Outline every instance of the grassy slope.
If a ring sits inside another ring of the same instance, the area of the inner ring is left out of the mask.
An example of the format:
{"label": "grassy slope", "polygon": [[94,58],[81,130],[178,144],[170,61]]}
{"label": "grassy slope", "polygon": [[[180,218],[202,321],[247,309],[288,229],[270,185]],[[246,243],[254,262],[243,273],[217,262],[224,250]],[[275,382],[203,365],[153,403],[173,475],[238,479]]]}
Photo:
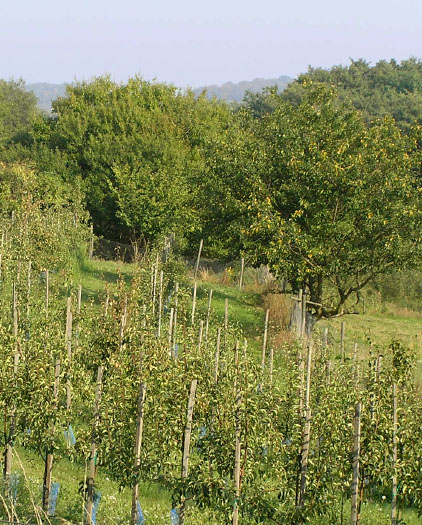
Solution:
{"label": "grassy slope", "polygon": [[[225,297],[229,299],[229,318],[241,326],[248,340],[248,346],[259,359],[264,315],[261,295],[255,291],[241,291],[236,288],[213,282],[199,282],[198,291],[198,315],[205,316],[209,290],[213,289],[212,315],[223,324]],[[366,334],[371,334],[374,340],[386,345],[394,337],[402,336],[405,341],[413,341],[420,351],[421,339],[421,318],[386,316],[372,314],[364,316],[349,316],[345,317],[349,352],[352,347],[351,341],[357,340],[363,347],[366,340]],[[80,497],[76,496],[80,480],[84,479],[84,465],[73,464],[64,458],[55,465],[53,480],[62,482],[57,512],[62,518],[55,523],[79,523],[82,515],[82,502]],[[128,282],[133,272],[133,265],[108,261],[93,261],[86,264],[80,276],[84,300],[92,299],[99,303],[105,282],[112,287],[121,274]],[[126,489],[121,492],[100,468],[97,481],[102,494],[102,498],[98,513],[98,524],[119,524],[128,523],[131,503],[130,491]],[[141,501],[148,524],[170,523],[171,496],[157,485],[141,485]],[[22,461],[28,481],[33,493],[34,501],[38,502],[40,498],[40,487],[43,471],[43,462],[37,455],[18,448],[17,451]],[[362,506],[362,524],[380,525],[389,522],[389,506],[369,503]],[[217,523],[210,514],[193,510],[190,517],[186,520],[187,524]],[[325,326],[329,327],[333,341],[338,341],[341,320],[337,319],[322,323],[318,330]],[[412,510],[404,512],[403,517],[408,525],[417,525],[421,521]],[[344,523],[348,522],[348,504],[345,508]],[[17,471],[22,471],[16,458],[14,464]]]}

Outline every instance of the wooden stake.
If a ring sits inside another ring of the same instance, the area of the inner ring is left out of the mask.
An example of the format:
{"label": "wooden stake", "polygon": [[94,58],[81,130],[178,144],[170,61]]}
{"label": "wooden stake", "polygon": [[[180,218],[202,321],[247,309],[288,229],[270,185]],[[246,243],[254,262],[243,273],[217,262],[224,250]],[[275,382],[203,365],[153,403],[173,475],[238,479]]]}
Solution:
{"label": "wooden stake", "polygon": [[235,500],[232,523],[234,525],[238,525],[239,519],[239,512],[238,503],[240,496],[241,470],[241,431],[240,416],[239,412],[241,403],[241,391],[238,385],[239,366],[238,365],[238,344],[236,341],[235,352],[235,365],[236,369],[235,384],[235,451],[234,474],[235,492]]}
{"label": "wooden stake", "polygon": [[301,329],[301,338],[306,338],[306,332],[307,328],[306,319],[306,307],[307,305],[306,294],[303,290],[302,296],[302,300],[301,309],[302,312],[301,317],[302,324]]}
{"label": "wooden stake", "polygon": [[96,444],[99,420],[99,414],[102,390],[102,380],[104,368],[101,364],[98,368],[96,389],[95,394],[94,417],[93,416],[94,421],[91,440],[91,450],[89,464],[89,470],[87,482],[87,494],[86,517],[86,521],[87,525],[93,525],[92,515],[94,503],[94,487],[96,472],[97,448]]}
{"label": "wooden stake", "polygon": [[158,270],[158,253],[157,255],[157,261],[155,265],[156,266],[153,266],[154,271],[153,272],[153,286],[152,305],[152,312],[153,316],[155,315],[156,299],[157,280]]}
{"label": "wooden stake", "polygon": [[93,225],[91,225],[90,228],[90,232],[89,251],[89,258],[90,260],[93,259],[94,243]]}
{"label": "wooden stake", "polygon": [[28,263],[27,283],[27,319],[29,323],[30,315],[30,305],[31,285],[31,270],[32,264],[30,260]]}
{"label": "wooden stake", "polygon": [[398,447],[398,440],[397,436],[398,426],[398,421],[397,410],[398,406],[397,391],[397,386],[395,382],[393,385],[393,445],[392,468],[393,473],[392,478],[392,491],[391,514],[391,525],[397,525],[397,469]]}
{"label": "wooden stake", "polygon": [[241,269],[239,283],[239,289],[242,290],[243,284],[244,265],[245,262],[243,257],[241,260]]}
{"label": "wooden stake", "polygon": [[324,328],[323,332],[322,345],[323,349],[326,350],[328,345],[328,328]]}
{"label": "wooden stake", "polygon": [[194,277],[194,281],[196,281],[199,267],[201,254],[203,246],[203,239],[201,239],[198,252],[197,259],[195,267]]}
{"label": "wooden stake", "polygon": [[80,283],[78,287],[77,304],[77,312],[79,315],[81,311],[82,297],[82,286]]}
{"label": "wooden stake", "polygon": [[218,382],[219,368],[220,344],[221,338],[221,328],[219,327],[217,331],[217,339],[215,357],[214,376],[214,380],[216,384]]}
{"label": "wooden stake", "polygon": [[302,302],[303,290],[299,289],[297,301],[298,301],[298,304],[296,308],[297,313],[296,318],[297,316],[297,324],[296,328],[297,336],[298,339],[301,339],[302,335],[302,313],[303,315],[302,308]]}
{"label": "wooden stake", "polygon": [[163,270],[160,271],[159,292],[159,296],[158,317],[158,322],[157,337],[160,338],[161,334],[161,323],[162,319],[163,299]]}
{"label": "wooden stake", "polygon": [[136,525],[137,519],[137,502],[139,498],[139,478],[142,441],[143,429],[144,411],[144,407],[146,392],[146,384],[141,382],[138,399],[138,404],[136,428],[135,455],[134,462],[134,484],[132,492],[132,502],[131,521],[131,525]]}
{"label": "wooden stake", "polygon": [[194,284],[193,295],[192,308],[191,319],[191,323],[193,327],[194,325],[195,315],[196,305],[197,289],[197,285],[196,280]]}
{"label": "wooden stake", "polygon": [[358,525],[359,522],[358,517],[358,500],[359,478],[360,454],[361,419],[361,403],[359,402],[355,405],[354,428],[354,434],[353,457],[353,475],[351,489],[351,525]]}
{"label": "wooden stake", "polygon": [[201,349],[202,342],[203,336],[204,322],[202,319],[200,322],[199,332],[198,341],[198,351],[202,350]]}
{"label": "wooden stake", "polygon": [[[188,403],[187,415],[186,424],[184,435],[184,440],[181,475],[183,481],[187,478],[188,474],[189,461],[190,451],[190,444],[192,428],[192,423],[194,406],[197,384],[197,380],[195,379],[191,381],[190,393]],[[182,494],[181,501],[179,519],[179,525],[184,525],[185,505],[185,496]]]}
{"label": "wooden stake", "polygon": [[358,381],[358,345],[356,341],[354,344],[353,358],[355,379],[357,383]]}
{"label": "wooden stake", "polygon": [[[18,300],[16,287],[16,283],[13,281],[12,294],[12,310],[13,332],[13,336],[15,341],[13,375],[15,384],[16,386],[16,379],[18,371],[19,361],[20,355],[18,327],[18,315],[17,302]],[[10,475],[12,467],[13,447],[14,432],[15,426],[15,414],[16,408],[14,404],[11,408],[10,414],[8,438],[5,446],[4,457],[4,476],[7,480]]]}
{"label": "wooden stake", "polygon": [[310,341],[308,345],[307,369],[305,398],[305,418],[303,436],[301,459],[300,493],[299,498],[299,508],[304,508],[305,502],[307,475],[308,462],[310,446],[311,413],[310,402],[311,369],[312,353],[312,342]]}
{"label": "wooden stake", "polygon": [[[49,450],[46,455],[44,472],[43,487],[43,501],[42,499],[43,510],[48,513],[49,508],[50,494],[52,478],[52,473],[54,456],[53,452]],[[59,381],[60,383],[60,369],[61,367],[59,358],[57,359],[55,365],[55,375],[53,397],[53,407],[56,411],[58,407]],[[54,434],[55,430],[55,425],[53,424],[51,429],[51,433]]]}
{"label": "wooden stake", "polygon": [[224,346],[225,348],[227,344],[227,340],[228,322],[228,298],[225,298],[225,304],[224,323]]}
{"label": "wooden stake", "polygon": [[45,301],[46,317],[48,320],[49,301],[49,271],[48,269],[45,271],[46,275],[46,282],[45,297]]}
{"label": "wooden stake", "polygon": [[274,351],[272,344],[270,347],[270,358],[269,371],[270,381],[270,385],[272,385],[273,381],[273,369]]}
{"label": "wooden stake", "polygon": [[262,373],[264,373],[265,366],[266,352],[267,342],[268,330],[269,310],[268,308],[266,311],[265,317],[264,330],[263,339],[262,350],[261,363]]}
{"label": "wooden stake", "polygon": [[173,342],[172,338],[173,334],[173,326],[174,312],[174,308],[171,308],[170,311],[169,323],[168,336],[168,342],[169,352],[170,358],[173,354]]}
{"label": "wooden stake", "polygon": [[341,322],[341,339],[340,343],[341,357],[344,362],[345,359],[345,321]]}
{"label": "wooden stake", "polygon": [[176,345],[176,334],[177,324],[178,304],[179,284],[177,281],[175,284],[175,299],[174,308],[173,327],[173,341]]}
{"label": "wooden stake", "polygon": [[67,314],[66,319],[65,342],[67,351],[67,355],[69,371],[67,380],[66,391],[66,407],[69,411],[71,407],[71,390],[70,371],[72,359],[72,313],[71,306],[72,300],[70,295],[67,300]]}
{"label": "wooden stake", "polygon": [[211,313],[211,305],[212,301],[213,291],[214,290],[210,289],[208,299],[207,315],[206,319],[205,334],[205,341],[208,342],[209,325]]}

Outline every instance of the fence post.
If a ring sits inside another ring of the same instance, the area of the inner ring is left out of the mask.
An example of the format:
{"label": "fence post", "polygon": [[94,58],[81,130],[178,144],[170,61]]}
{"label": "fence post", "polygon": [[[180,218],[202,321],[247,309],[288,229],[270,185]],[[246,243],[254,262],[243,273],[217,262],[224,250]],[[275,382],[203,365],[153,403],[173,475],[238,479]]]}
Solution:
{"label": "fence post", "polygon": [[[190,449],[190,445],[192,426],[193,412],[196,392],[197,384],[197,380],[195,379],[191,381],[190,393],[188,403],[187,415],[186,424],[184,435],[184,441],[182,463],[182,467],[181,476],[183,481],[187,478],[188,474],[189,461]],[[185,505],[185,496],[182,494],[181,499],[179,519],[179,525],[184,525]]]}
{"label": "fence post", "polygon": [[96,473],[97,445],[96,445],[99,417],[100,406],[102,390],[102,379],[104,368],[101,364],[98,368],[95,396],[94,415],[94,421],[91,440],[91,448],[89,464],[89,470],[87,482],[87,494],[86,517],[86,521],[87,525],[93,525],[92,515],[94,503],[94,485]]}
{"label": "fence post", "polygon": [[307,368],[306,382],[305,399],[305,418],[303,435],[301,459],[301,474],[300,483],[299,508],[303,509],[305,504],[305,500],[307,476],[308,462],[310,446],[311,415],[310,400],[311,373],[312,353],[312,341],[309,341],[308,345]]}
{"label": "fence post", "polygon": [[398,428],[398,423],[397,410],[398,406],[397,393],[397,384],[393,382],[393,439],[392,472],[393,470],[392,481],[392,490],[391,513],[391,525],[397,525],[397,460],[398,452],[397,454],[398,442],[397,434]]}
{"label": "fence post", "polygon": [[199,267],[201,254],[203,246],[203,239],[201,239],[200,242],[197,258],[196,265],[195,264],[194,280],[196,281]]}
{"label": "fence post", "polygon": [[245,261],[243,257],[242,256],[241,263],[241,269],[239,283],[239,289],[242,290],[243,284],[243,279],[244,269]]}
{"label": "fence post", "polygon": [[359,520],[358,517],[358,499],[359,477],[360,455],[361,420],[361,403],[359,402],[355,405],[354,428],[354,435],[353,458],[353,474],[351,490],[351,525],[358,525]]}
{"label": "fence post", "polygon": [[66,389],[66,407],[69,411],[71,407],[71,391],[70,370],[72,358],[72,309],[71,311],[72,300],[70,295],[67,300],[66,328],[65,333],[65,340],[67,352],[68,366],[68,375]]}
{"label": "fence post", "polygon": [[207,314],[206,318],[205,335],[205,341],[208,342],[209,323],[211,314],[211,305],[212,301],[213,291],[214,290],[210,289],[209,294],[208,301]]}
{"label": "fence post", "polygon": [[142,442],[145,398],[146,394],[146,384],[141,382],[138,399],[138,404],[136,428],[135,454],[134,463],[134,484],[132,492],[132,502],[131,521],[131,525],[136,525],[137,521],[137,504],[139,497],[139,483],[140,461]]}
{"label": "fence post", "polygon": [[93,259],[94,241],[93,225],[91,225],[90,227],[90,231],[89,250],[89,258],[90,260]]}
{"label": "fence post", "polygon": [[[47,451],[46,455],[45,464],[43,484],[43,497],[42,504],[44,512],[48,512],[49,507],[50,493],[51,488],[52,476],[53,463],[54,457],[53,452]],[[58,407],[59,381],[60,383],[60,369],[61,367],[59,358],[57,359],[55,365],[55,377],[54,382],[53,401],[53,405],[55,411]],[[54,436],[55,426],[53,423],[51,431]]]}
{"label": "fence post", "polygon": [[240,463],[241,459],[241,439],[240,432],[241,434],[239,409],[241,404],[241,392],[238,385],[239,377],[239,359],[238,355],[239,347],[238,342],[236,342],[234,363],[236,368],[235,383],[235,453],[234,472],[235,494],[235,501],[233,513],[232,525],[238,525],[239,517],[238,501],[240,497],[241,465]]}

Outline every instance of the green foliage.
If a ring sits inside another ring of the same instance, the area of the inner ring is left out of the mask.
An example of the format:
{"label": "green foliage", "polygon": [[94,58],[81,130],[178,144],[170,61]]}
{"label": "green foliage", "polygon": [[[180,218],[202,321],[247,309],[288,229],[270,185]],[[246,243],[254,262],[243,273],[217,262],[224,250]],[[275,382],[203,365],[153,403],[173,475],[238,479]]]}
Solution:
{"label": "green foliage", "polygon": [[33,93],[28,93],[25,89],[23,80],[13,80],[7,81],[0,78],[0,150],[9,141],[19,139],[24,141],[31,121],[36,116],[36,98]]}
{"label": "green foliage", "polygon": [[57,180],[42,173],[36,173],[31,166],[22,163],[0,164],[0,219],[2,263],[6,272],[17,260],[25,264],[30,260],[35,270],[61,270],[73,268],[84,255],[88,236],[87,215],[81,204],[81,195],[76,185],[71,189],[61,184],[57,184]]}
{"label": "green foliage", "polygon": [[393,59],[388,62],[382,59],[373,66],[363,60],[352,60],[350,66],[335,66],[328,70],[310,67],[307,73],[299,75],[298,79],[287,87],[282,96],[285,100],[298,105],[304,94],[303,88],[310,82],[320,82],[335,86],[338,90],[338,96],[341,101],[350,101],[357,110],[361,111],[366,122],[392,115],[401,129],[409,131],[415,121],[420,122],[422,113],[422,62],[414,58],[410,58],[399,63]]}
{"label": "green foliage", "polygon": [[180,236],[189,236],[198,231],[201,208],[198,202],[199,187],[206,173],[205,159],[210,138],[214,136],[228,117],[230,111],[222,104],[207,100],[205,96],[196,99],[191,92],[183,94],[172,86],[144,81],[137,77],[121,85],[114,83],[106,76],[87,83],[79,83],[68,87],[66,96],[55,101],[53,107],[57,118],[39,119],[33,129],[34,150],[43,163],[65,164],[65,169],[61,176],[70,182],[79,173],[83,178],[88,208],[92,216],[96,229],[108,238],[139,239],[150,241],[157,239],[161,234],[178,231]]}
{"label": "green foliage", "polygon": [[257,121],[254,128],[266,158],[265,169],[261,169],[250,207],[254,215],[251,227],[245,229],[246,244],[256,261],[265,260],[280,275],[287,276],[294,286],[307,288],[313,301],[325,304],[316,310],[319,317],[343,313],[346,300],[375,278],[390,268],[410,267],[420,261],[420,194],[414,170],[414,142],[401,133],[390,118],[367,127],[357,112],[346,107],[339,107],[330,91],[321,85],[309,85],[304,92],[304,98],[297,108],[283,103],[272,113]]}

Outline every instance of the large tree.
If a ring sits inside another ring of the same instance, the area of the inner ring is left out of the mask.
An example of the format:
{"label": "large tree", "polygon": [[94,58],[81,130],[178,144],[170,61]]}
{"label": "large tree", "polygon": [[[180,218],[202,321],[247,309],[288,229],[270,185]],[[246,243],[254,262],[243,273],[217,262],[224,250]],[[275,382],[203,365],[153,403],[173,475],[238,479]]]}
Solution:
{"label": "large tree", "polygon": [[413,151],[417,142],[402,134],[390,117],[367,126],[359,112],[339,104],[333,92],[320,84],[305,86],[301,103],[297,106],[281,102],[275,111],[253,124],[258,147],[265,151],[265,169],[261,168],[256,178],[252,179],[255,189],[249,205],[253,212],[253,220],[244,231],[247,249],[256,261],[268,262],[278,274],[287,276],[295,286],[304,288],[309,294],[312,301],[321,305],[315,308],[318,317],[340,315],[345,312],[351,301],[365,285],[390,268],[401,268],[418,264],[421,256],[422,224],[422,204],[415,171]]}
{"label": "large tree", "polygon": [[35,95],[31,92],[27,92],[24,87],[24,82],[21,80],[7,80],[0,79],[0,148],[13,139],[19,138],[22,139],[22,135],[26,133],[33,118],[37,112]]}
{"label": "large tree", "polygon": [[202,212],[197,196],[207,172],[205,157],[212,136],[217,134],[228,118],[229,110],[224,104],[209,100],[204,96],[197,98],[190,92],[185,93],[170,85],[147,82],[138,77],[130,79],[124,84],[117,84],[107,77],[101,77],[87,83],[77,83],[67,88],[67,95],[52,103],[56,117],[40,119],[34,127],[35,148],[38,162],[57,165],[58,159],[65,168],[63,176],[69,180],[79,175],[83,178],[86,191],[87,205],[98,233],[116,240],[142,239],[149,241],[166,232],[176,231],[182,236],[194,236],[200,229],[200,216]]}

